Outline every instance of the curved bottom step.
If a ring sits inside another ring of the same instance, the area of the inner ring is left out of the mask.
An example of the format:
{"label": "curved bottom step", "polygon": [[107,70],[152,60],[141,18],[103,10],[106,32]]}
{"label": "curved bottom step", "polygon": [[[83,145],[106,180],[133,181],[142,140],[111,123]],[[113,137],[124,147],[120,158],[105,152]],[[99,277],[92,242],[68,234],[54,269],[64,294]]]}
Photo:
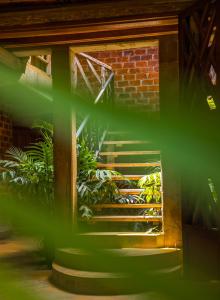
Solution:
{"label": "curved bottom step", "polygon": [[127,286],[128,280],[125,275],[113,273],[84,271],[71,269],[64,267],[58,265],[54,263],[52,267],[52,272],[51,281],[58,287],[69,292],[86,295],[114,295],[132,293]]}
{"label": "curved bottom step", "polygon": [[[155,281],[159,278],[169,279],[179,277],[182,271],[181,258],[181,249],[146,249],[146,252],[142,249],[116,249],[112,252],[119,254],[117,261],[111,260],[112,257],[107,258],[106,265],[109,265],[110,272],[106,271],[108,267],[103,268],[99,266],[95,266],[92,255],[77,249],[59,249],[52,268],[52,273],[51,280],[55,285],[64,290],[78,294],[91,295],[119,295],[137,293],[149,291],[153,288],[151,285],[147,283],[155,277]],[[152,259],[154,262],[158,261],[155,265],[155,269],[149,268],[148,264]],[[114,270],[111,265],[115,263],[116,261],[119,267]],[[125,267],[126,265],[131,266],[131,269]],[[105,264],[102,260],[100,264]]]}

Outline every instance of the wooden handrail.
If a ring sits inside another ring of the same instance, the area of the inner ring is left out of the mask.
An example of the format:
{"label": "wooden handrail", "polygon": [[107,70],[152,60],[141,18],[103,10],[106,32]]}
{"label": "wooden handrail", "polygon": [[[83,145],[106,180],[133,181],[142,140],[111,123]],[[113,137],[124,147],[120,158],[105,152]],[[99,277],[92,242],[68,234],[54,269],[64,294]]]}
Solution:
{"label": "wooden handrail", "polygon": [[[107,87],[110,83],[114,76],[114,73],[111,73],[111,74],[100,91],[94,102],[94,105],[98,104]],[[79,128],[77,131],[77,139],[81,134],[82,132],[89,120],[90,116],[91,115],[87,115],[84,119]]]}
{"label": "wooden handrail", "polygon": [[112,70],[111,66],[108,65],[98,60],[93,57],[92,57],[89,55],[85,53],[80,52],[79,55],[84,57],[90,60],[91,61],[92,61],[101,66],[111,71],[112,71]]}

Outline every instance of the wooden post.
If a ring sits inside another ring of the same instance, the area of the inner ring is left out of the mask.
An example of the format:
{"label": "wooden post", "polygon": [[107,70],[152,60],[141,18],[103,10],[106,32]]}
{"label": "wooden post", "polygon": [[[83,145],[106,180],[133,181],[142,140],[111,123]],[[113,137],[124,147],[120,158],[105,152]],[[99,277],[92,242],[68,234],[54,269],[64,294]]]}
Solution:
{"label": "wooden post", "polygon": [[[216,65],[215,69],[217,77],[217,80],[216,93],[219,101],[220,95],[220,43],[219,45],[220,41],[220,2],[218,1],[217,0],[216,7],[216,24],[217,28],[216,33],[216,46],[215,55]],[[218,116],[219,114],[219,107],[217,107],[218,111]]]}
{"label": "wooden post", "polygon": [[[160,69],[160,102],[161,120],[164,125],[167,126],[167,124],[172,125],[172,128],[175,128],[175,124],[173,124],[171,118],[174,116],[175,121],[179,112],[179,74],[178,51],[178,35],[173,35],[171,36],[165,36],[160,38],[159,45]],[[164,193],[163,197],[164,203],[164,247],[181,247],[182,245],[181,207],[180,188],[180,178],[179,173],[165,147],[163,147],[162,152],[163,183]]]}
{"label": "wooden post", "polygon": [[60,217],[64,220],[72,222],[76,220],[76,209],[77,205],[76,196],[77,157],[76,150],[76,121],[75,114],[73,111],[71,102],[74,96],[71,97],[70,54],[69,47],[64,47],[58,46],[53,49],[52,54],[52,75],[54,94],[54,155],[55,177],[55,209]]}

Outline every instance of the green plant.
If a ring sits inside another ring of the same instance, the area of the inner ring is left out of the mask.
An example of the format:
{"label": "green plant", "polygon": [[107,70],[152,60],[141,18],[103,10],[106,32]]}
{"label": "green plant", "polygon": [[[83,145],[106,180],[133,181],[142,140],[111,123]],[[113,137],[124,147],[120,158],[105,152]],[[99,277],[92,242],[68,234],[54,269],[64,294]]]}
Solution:
{"label": "green plant", "polygon": [[141,193],[140,197],[145,200],[145,202],[149,203],[152,202],[160,203],[161,201],[161,172],[156,172],[158,173],[153,173],[145,176],[140,179],[138,183],[138,186],[145,190]]}
{"label": "green plant", "polygon": [[[0,165],[2,168],[2,172],[0,173],[0,177],[3,184],[8,186],[12,193],[16,194],[17,201],[21,203],[26,203],[27,199],[33,199],[34,205],[38,205],[49,215],[53,215],[54,183],[53,154],[53,129],[51,124],[42,121],[34,123],[33,127],[39,131],[39,140],[36,142],[28,146],[26,152],[16,147],[11,147],[6,153],[6,159],[0,161]],[[42,251],[46,258],[48,265],[50,265],[53,258],[53,243],[49,237],[43,234],[42,239]]]}
{"label": "green plant", "polygon": [[0,161],[0,166],[2,167],[2,171],[0,174],[2,181],[9,184],[13,190],[14,187],[17,191],[17,195],[21,200],[25,196],[30,196],[33,198],[38,198],[40,204],[47,208],[50,213],[52,211],[53,189],[53,144],[52,137],[53,133],[51,124],[44,122],[39,122],[34,124],[33,128],[38,129],[40,137],[38,141],[28,146],[26,152],[16,147],[11,147],[6,153],[6,159]]}
{"label": "green plant", "polygon": [[85,140],[82,140],[80,144],[79,142],[77,147],[78,151],[78,175],[77,186],[78,194],[79,210],[80,214],[83,219],[89,219],[93,215],[92,206],[99,203],[110,203],[115,202],[119,194],[118,187],[112,179],[112,175],[121,175],[117,172],[111,170],[97,169],[97,159],[94,151],[90,150]]}

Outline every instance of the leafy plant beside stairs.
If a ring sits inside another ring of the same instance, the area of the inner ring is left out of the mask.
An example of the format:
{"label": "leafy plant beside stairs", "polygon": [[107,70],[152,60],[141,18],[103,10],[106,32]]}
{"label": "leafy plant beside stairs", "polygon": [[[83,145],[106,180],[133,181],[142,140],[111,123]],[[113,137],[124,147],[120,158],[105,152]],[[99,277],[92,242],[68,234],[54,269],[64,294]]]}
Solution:
{"label": "leafy plant beside stairs", "polygon": [[0,174],[1,181],[8,184],[11,189],[16,189],[16,194],[19,200],[25,199],[26,196],[29,199],[38,199],[40,205],[50,213],[52,212],[53,192],[53,179],[54,175],[53,168],[53,143],[52,139],[53,131],[52,125],[46,122],[39,122],[33,125],[33,128],[39,130],[40,136],[38,141],[28,146],[26,151],[12,146],[6,153],[6,160],[0,160],[0,164],[2,171]]}
{"label": "leafy plant beside stairs", "polygon": [[119,190],[117,186],[113,180],[112,181],[112,176],[116,175],[120,175],[117,171],[109,170],[97,169],[97,159],[95,154],[96,153],[89,149],[85,140],[83,140],[77,145],[78,155],[78,180],[77,184],[79,209],[81,215],[83,219],[90,219],[93,215],[92,206],[99,203],[114,203],[119,195]]}
{"label": "leafy plant beside stairs", "polygon": [[139,188],[144,189],[140,196],[146,203],[161,203],[161,172],[157,172],[145,176],[140,179],[138,183]]}
{"label": "leafy plant beside stairs", "polygon": [[[53,129],[52,124],[40,121],[32,127],[39,130],[40,136],[38,141],[29,145],[25,151],[15,147],[11,147],[6,153],[6,159],[0,161],[0,166],[2,170],[0,174],[0,179],[3,183],[8,185],[12,189],[16,189],[16,193],[19,200],[26,199],[37,199],[40,205],[50,213],[53,213],[54,183],[53,152]],[[77,182],[79,211],[81,216],[87,219],[92,216],[92,205],[103,202],[114,202],[119,192],[115,183],[112,179],[112,175],[119,175],[119,173],[114,171],[97,169],[97,158],[94,151],[90,150],[86,140],[79,140],[77,146],[77,157],[78,177]]]}

